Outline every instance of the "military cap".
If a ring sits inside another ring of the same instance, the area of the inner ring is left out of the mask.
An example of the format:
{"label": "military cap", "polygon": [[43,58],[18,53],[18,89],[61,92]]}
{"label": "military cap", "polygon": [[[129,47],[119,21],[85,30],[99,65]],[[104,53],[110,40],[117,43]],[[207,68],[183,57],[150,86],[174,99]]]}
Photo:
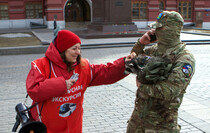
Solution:
{"label": "military cap", "polygon": [[148,26],[152,28],[159,28],[165,26],[172,27],[176,26],[178,28],[182,28],[184,21],[182,17],[178,12],[172,11],[164,11],[158,15],[156,22],[149,24]]}

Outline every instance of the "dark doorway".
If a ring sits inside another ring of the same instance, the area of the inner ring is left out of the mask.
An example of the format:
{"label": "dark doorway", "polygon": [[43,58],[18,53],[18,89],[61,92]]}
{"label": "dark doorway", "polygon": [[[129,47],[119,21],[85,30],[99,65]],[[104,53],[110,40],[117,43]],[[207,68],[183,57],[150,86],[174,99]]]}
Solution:
{"label": "dark doorway", "polygon": [[75,22],[90,21],[90,7],[86,0],[68,0],[68,1],[65,7],[65,21],[68,22]]}

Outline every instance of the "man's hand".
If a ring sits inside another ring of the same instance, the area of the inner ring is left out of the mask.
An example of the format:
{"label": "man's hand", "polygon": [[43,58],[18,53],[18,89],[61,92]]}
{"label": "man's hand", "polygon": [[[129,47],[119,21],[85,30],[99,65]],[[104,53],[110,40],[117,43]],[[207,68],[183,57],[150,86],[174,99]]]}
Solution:
{"label": "man's hand", "polygon": [[136,58],[136,53],[134,52],[133,52],[125,58],[125,62],[132,61],[130,60],[134,58],[135,56]]}
{"label": "man's hand", "polygon": [[[150,40],[151,40],[150,35],[154,35],[155,31],[155,29],[152,29],[148,31],[140,38],[139,42],[144,45],[150,44],[151,43]],[[154,42],[157,40],[153,41]]]}

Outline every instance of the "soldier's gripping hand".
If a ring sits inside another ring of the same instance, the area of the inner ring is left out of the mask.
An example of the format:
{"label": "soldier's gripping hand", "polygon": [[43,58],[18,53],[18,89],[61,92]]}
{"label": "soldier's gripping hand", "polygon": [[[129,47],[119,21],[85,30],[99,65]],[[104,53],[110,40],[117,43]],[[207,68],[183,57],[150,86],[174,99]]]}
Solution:
{"label": "soldier's gripping hand", "polygon": [[155,33],[155,29],[152,29],[148,31],[140,38],[140,41],[139,39],[140,44],[145,45],[152,43],[150,42],[155,42],[156,40],[155,38],[154,41],[152,37],[151,39],[152,35],[156,34]]}

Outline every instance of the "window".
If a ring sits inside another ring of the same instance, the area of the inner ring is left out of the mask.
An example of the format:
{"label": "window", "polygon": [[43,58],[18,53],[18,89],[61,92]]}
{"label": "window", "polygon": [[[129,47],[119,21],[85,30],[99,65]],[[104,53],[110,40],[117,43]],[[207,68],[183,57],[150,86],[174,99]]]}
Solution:
{"label": "window", "polygon": [[159,10],[161,13],[164,9],[165,11],[165,2],[162,0],[160,0],[159,3]]}
{"label": "window", "polygon": [[192,11],[192,7],[191,2],[179,2],[179,6],[178,9],[180,14],[181,14],[184,19],[191,19],[192,13],[191,15]]}
{"label": "window", "polygon": [[35,18],[42,18],[43,14],[42,16],[42,4],[40,3],[27,3],[25,7],[26,9],[26,18],[29,18],[27,19],[32,18],[32,19]]}
{"label": "window", "polygon": [[5,20],[9,19],[8,10],[8,5],[4,3],[0,3],[0,20]]}
{"label": "window", "polygon": [[147,3],[145,2],[132,2],[132,19],[147,19]]}

